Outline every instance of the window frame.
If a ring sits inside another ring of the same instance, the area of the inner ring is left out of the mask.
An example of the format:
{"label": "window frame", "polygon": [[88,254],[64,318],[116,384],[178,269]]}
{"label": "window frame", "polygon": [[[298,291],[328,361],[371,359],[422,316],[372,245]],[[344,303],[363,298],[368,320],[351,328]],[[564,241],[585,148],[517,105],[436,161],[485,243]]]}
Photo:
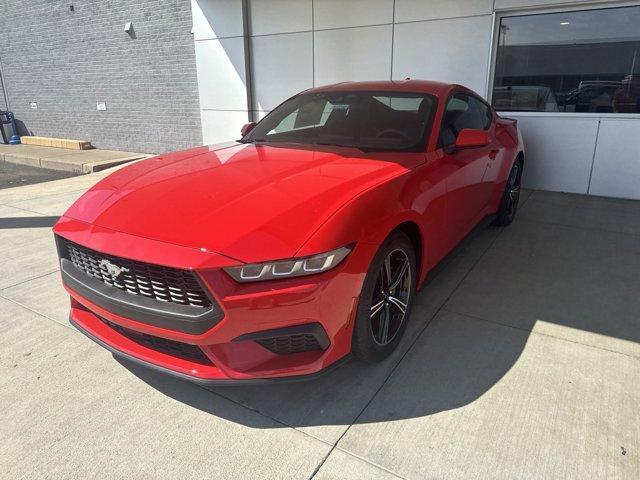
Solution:
{"label": "window frame", "polygon": [[[607,3],[603,1],[550,6],[543,6],[537,7],[533,6],[497,9],[493,13],[492,37],[487,75],[486,90],[485,94],[489,104],[492,105],[495,80],[495,72],[501,20],[506,17],[521,16],[527,16],[556,13],[595,10],[601,10],[613,8],[634,7],[640,6],[640,0],[621,0]],[[589,112],[552,112],[530,111],[503,111],[505,117],[551,117],[574,118],[608,118],[633,120],[640,119],[640,113],[611,113]],[[495,113],[500,115],[500,111],[492,107]]]}
{"label": "window frame", "polygon": [[450,102],[456,95],[464,95],[477,100],[487,108],[491,116],[487,125],[481,130],[489,131],[494,123],[496,116],[496,111],[490,104],[474,92],[464,91],[466,90],[456,89],[449,94],[444,105],[444,109],[437,133],[435,150],[452,148],[455,144],[443,145],[440,144],[440,138],[447,109]]}

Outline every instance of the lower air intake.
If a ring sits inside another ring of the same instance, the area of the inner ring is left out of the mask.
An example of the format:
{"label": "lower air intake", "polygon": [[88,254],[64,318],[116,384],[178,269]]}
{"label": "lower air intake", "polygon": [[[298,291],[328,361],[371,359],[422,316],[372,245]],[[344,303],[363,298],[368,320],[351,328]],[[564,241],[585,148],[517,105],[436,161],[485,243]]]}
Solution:
{"label": "lower air intake", "polygon": [[274,353],[281,355],[298,353],[322,349],[316,337],[310,334],[298,334],[296,335],[292,335],[275,337],[256,340],[260,345]]}
{"label": "lower air intake", "polygon": [[114,323],[106,319],[100,317],[101,321],[122,335],[144,347],[169,355],[205,365],[214,365],[211,361],[200,348],[195,345],[188,344],[158,337],[144,333],[135,331]]}

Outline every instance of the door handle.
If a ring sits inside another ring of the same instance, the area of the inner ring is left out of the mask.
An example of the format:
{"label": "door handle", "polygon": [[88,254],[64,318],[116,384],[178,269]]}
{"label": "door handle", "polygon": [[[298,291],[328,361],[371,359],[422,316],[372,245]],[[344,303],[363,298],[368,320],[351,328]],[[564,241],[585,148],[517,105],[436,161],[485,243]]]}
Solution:
{"label": "door handle", "polygon": [[494,149],[496,150],[491,150],[489,154],[489,157],[492,161],[493,160],[496,158],[499,151],[500,150]]}

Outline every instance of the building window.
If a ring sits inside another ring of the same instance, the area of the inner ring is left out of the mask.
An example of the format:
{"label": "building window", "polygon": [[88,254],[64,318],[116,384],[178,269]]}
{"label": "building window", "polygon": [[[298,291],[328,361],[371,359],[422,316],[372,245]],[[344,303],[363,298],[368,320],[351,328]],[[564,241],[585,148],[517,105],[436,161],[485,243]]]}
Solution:
{"label": "building window", "polygon": [[640,6],[623,7],[520,16],[501,17],[492,100],[495,109],[502,111],[586,112],[597,113],[640,113]]}

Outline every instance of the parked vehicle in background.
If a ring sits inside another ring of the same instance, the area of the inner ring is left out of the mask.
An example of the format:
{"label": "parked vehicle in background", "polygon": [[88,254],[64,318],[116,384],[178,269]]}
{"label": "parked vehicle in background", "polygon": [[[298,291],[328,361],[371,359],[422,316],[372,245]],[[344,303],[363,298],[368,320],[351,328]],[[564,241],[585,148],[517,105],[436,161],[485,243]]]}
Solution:
{"label": "parked vehicle in background", "polygon": [[613,102],[614,95],[616,91],[620,86],[622,82],[608,81],[584,81],[579,84],[578,88],[571,91],[558,101],[561,106],[561,110],[567,112],[610,113],[614,111]]}
{"label": "parked vehicle in background", "polygon": [[531,85],[532,86],[513,86],[495,87],[493,93],[493,104],[497,111],[536,111],[555,112],[559,111],[558,102],[552,90],[548,87]]}
{"label": "parked vehicle in background", "polygon": [[515,120],[502,118],[479,96],[463,86],[413,81],[344,83],[311,89],[288,99],[257,124],[245,125],[240,141],[162,155],[125,167],[99,182],[76,202],[55,226],[63,283],[72,298],[70,320],[81,331],[116,354],[176,376],[203,383],[260,380],[316,374],[352,354],[368,363],[383,360],[397,347],[405,333],[415,295],[431,269],[483,219],[493,217],[495,225],[509,225],[516,215],[525,154]]}

